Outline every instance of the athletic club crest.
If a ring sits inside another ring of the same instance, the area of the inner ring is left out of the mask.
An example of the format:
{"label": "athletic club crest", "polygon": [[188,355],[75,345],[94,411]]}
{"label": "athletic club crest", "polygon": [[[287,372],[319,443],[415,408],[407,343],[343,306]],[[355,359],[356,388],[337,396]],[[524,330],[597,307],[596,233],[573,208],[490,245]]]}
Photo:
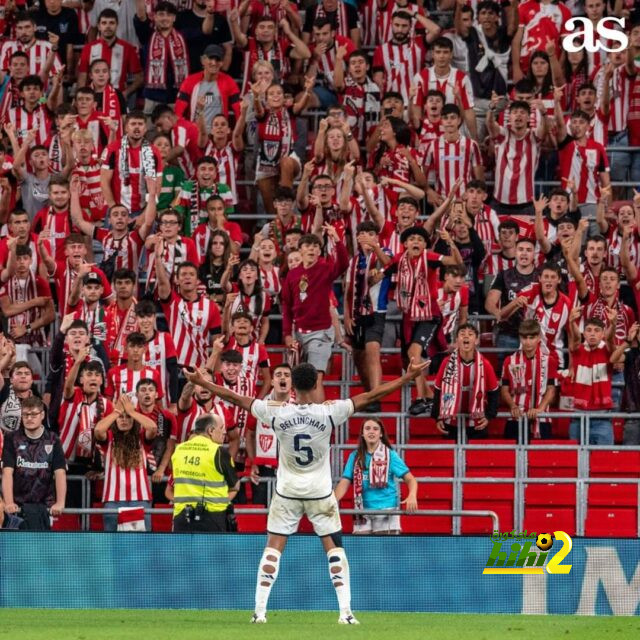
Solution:
{"label": "athletic club crest", "polygon": [[269,434],[260,434],[259,438],[260,446],[262,451],[268,451],[271,447],[273,442],[274,436]]}

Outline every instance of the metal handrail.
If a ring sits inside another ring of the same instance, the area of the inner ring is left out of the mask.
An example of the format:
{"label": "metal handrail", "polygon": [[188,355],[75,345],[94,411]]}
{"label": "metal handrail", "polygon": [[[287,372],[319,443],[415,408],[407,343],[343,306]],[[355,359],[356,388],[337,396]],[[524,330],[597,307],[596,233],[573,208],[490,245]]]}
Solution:
{"label": "metal handrail", "polygon": [[[491,517],[494,531],[499,529],[499,516],[493,510],[458,510],[420,509],[413,512],[402,510],[371,510],[341,509],[340,514],[345,515],[381,515],[382,512],[386,515],[417,516],[443,516],[466,517]],[[119,510],[115,508],[70,508],[64,509],[63,513],[74,515],[93,515],[118,514]],[[235,515],[268,515],[268,508],[241,508]],[[144,510],[145,514],[160,515],[173,514],[173,509],[165,508],[150,508],[138,507]]]}

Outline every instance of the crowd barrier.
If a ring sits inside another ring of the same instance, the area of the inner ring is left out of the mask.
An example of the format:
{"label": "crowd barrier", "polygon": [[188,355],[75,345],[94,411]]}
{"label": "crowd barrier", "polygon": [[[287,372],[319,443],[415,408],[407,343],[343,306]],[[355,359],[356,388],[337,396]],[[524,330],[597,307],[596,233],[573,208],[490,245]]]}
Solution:
{"label": "crowd barrier", "polygon": [[[129,534],[49,534],[10,532],[0,535],[0,607],[182,609],[252,609],[257,568],[266,537],[257,535]],[[590,615],[638,615],[640,606],[640,540],[574,539],[572,549],[562,564],[572,566],[568,575],[482,575],[494,543],[488,536],[456,538],[421,536],[383,537],[345,536],[344,545],[349,558],[354,610],[477,613],[571,614]],[[328,578],[326,556],[315,536],[294,536],[289,540],[270,600],[270,609],[307,610],[336,610],[336,597]]]}

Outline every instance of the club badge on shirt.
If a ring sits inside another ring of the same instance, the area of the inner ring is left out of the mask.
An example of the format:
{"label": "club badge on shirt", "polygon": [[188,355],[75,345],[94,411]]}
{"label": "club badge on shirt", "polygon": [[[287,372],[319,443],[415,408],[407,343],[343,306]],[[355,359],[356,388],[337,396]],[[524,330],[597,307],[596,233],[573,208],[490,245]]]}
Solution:
{"label": "club badge on shirt", "polygon": [[303,275],[299,282],[299,289],[300,293],[299,296],[302,303],[307,298],[308,280],[307,276]]}

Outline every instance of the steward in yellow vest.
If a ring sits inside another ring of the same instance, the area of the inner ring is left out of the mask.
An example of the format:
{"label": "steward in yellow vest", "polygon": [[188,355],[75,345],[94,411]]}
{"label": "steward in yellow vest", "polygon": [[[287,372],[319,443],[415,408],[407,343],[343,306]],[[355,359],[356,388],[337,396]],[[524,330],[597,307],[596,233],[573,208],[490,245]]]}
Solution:
{"label": "steward in yellow vest", "polygon": [[189,440],[177,446],[171,458],[173,472],[174,492],[174,505],[173,528],[174,532],[228,532],[227,513],[231,499],[236,495],[239,484],[233,462],[228,452],[222,448],[226,433],[225,424],[221,417],[210,413],[197,418]]}

